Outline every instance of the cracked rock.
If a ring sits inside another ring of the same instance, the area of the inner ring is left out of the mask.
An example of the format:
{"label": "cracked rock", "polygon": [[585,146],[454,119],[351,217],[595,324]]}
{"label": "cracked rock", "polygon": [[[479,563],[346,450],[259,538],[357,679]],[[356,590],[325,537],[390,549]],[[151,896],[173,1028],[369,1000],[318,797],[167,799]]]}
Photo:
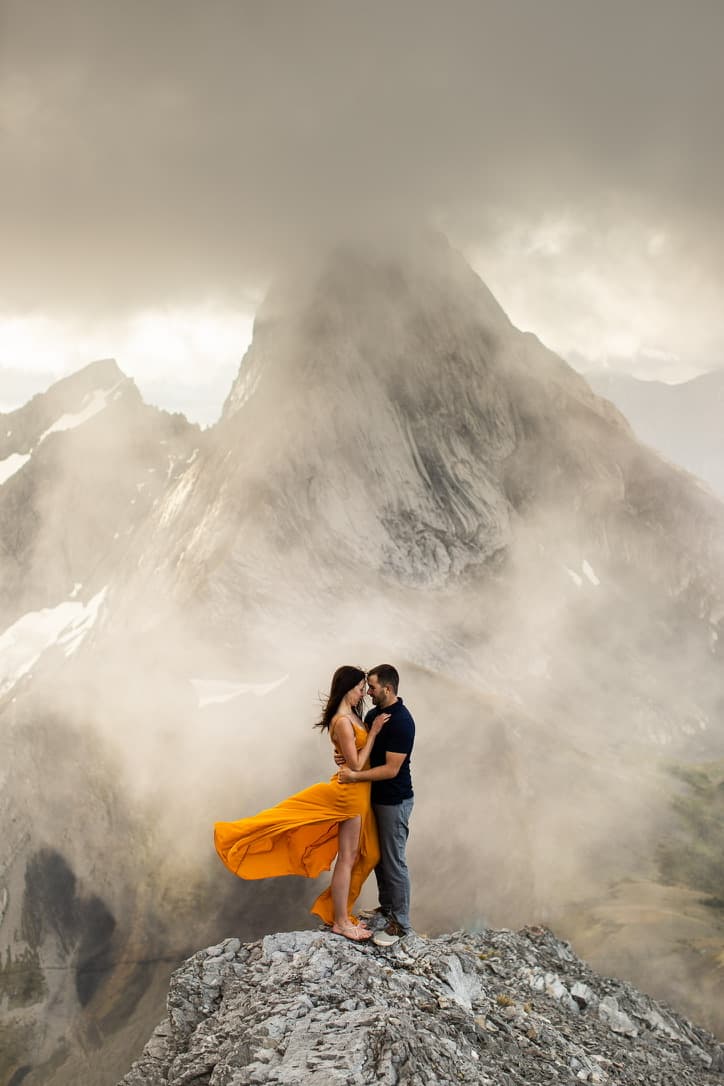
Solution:
{"label": "cracked rock", "polygon": [[233,938],[195,954],[172,976],[166,1017],[120,1086],[336,1086],[433,1086],[468,1083],[492,1086],[538,1086],[542,1083],[588,1083],[612,1086],[722,1086],[723,1050],[713,1037],[626,984],[596,975],[566,945],[541,928],[518,932],[455,933],[428,939],[410,935],[389,949],[349,942],[326,931],[283,932],[246,945]]}

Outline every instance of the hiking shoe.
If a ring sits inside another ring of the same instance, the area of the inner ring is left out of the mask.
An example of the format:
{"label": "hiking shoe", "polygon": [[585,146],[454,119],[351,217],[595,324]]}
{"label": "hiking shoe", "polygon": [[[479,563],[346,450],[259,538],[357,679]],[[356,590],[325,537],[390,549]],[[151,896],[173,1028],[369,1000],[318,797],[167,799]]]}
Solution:
{"label": "hiking shoe", "polygon": [[376,945],[385,947],[393,945],[408,933],[392,918],[383,929],[375,932],[373,936],[373,941]]}
{"label": "hiking shoe", "polygon": [[378,908],[373,910],[362,912],[359,915],[364,921],[367,927],[374,932],[379,931],[387,926],[391,919],[388,914]]}

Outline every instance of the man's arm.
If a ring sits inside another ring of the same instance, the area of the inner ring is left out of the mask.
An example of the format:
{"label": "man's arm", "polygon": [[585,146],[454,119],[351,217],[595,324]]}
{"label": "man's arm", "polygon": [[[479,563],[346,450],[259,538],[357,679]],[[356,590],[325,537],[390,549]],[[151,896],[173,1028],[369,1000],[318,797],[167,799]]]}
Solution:
{"label": "man's arm", "polygon": [[387,751],[385,764],[366,770],[354,771],[345,766],[340,768],[338,775],[340,782],[347,783],[370,781],[377,781],[391,779],[397,776],[407,756],[406,753]]}

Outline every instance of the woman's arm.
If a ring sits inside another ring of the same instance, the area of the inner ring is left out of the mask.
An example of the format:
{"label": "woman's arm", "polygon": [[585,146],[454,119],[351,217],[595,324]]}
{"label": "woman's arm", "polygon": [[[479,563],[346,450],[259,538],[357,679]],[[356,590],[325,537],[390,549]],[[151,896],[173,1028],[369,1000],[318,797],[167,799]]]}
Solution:
{"label": "woman's arm", "polygon": [[358,752],[355,743],[354,729],[348,717],[339,716],[331,723],[334,728],[334,740],[345,760],[345,764],[351,769],[356,771],[362,769],[367,760],[376,736],[389,718],[389,714],[378,714],[369,731],[367,741]]}

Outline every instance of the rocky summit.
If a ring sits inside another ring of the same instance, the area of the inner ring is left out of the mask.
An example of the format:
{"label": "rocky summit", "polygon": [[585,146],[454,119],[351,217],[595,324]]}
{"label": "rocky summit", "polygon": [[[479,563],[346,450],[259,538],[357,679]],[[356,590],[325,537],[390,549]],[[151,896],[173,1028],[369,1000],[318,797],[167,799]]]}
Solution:
{"label": "rocky summit", "polygon": [[625,983],[599,976],[546,929],[527,927],[519,932],[489,929],[478,935],[461,931],[432,938],[410,935],[390,949],[351,943],[326,931],[282,932],[248,944],[234,937],[194,954],[173,976],[168,999],[168,1014],[120,1086],[244,1086],[248,1084],[436,1086],[451,1083],[477,1083],[489,1086],[539,1086],[543,1083],[589,1083],[658,1086],[707,1086],[724,1082],[724,1051],[713,1037]]}

